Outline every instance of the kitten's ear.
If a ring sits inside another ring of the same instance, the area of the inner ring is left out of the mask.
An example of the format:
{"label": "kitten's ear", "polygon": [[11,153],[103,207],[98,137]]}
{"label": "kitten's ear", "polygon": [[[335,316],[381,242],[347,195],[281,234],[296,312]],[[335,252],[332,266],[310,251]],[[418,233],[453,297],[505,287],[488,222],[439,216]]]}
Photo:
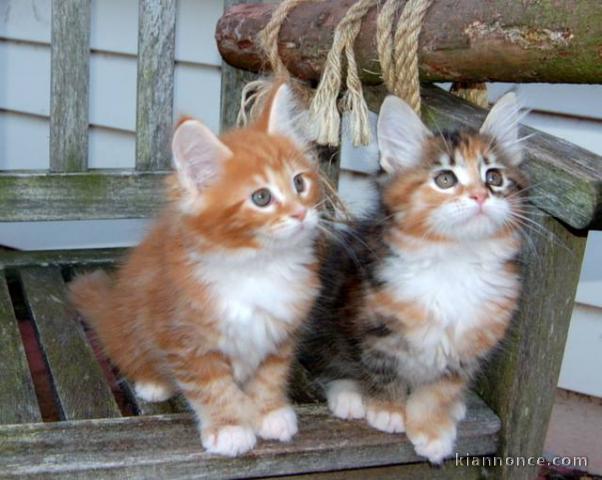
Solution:
{"label": "kitten's ear", "polygon": [[519,138],[519,122],[522,118],[521,109],[515,93],[509,92],[500,98],[491,109],[484,122],[480,130],[481,133],[489,135],[494,138],[496,144],[507,154],[514,165],[518,165],[522,159],[522,149]]}
{"label": "kitten's ear", "polygon": [[216,179],[220,171],[223,162],[233,154],[209,129],[197,120],[186,119],[178,126],[174,134],[172,142],[172,148],[174,163],[179,179],[183,186],[193,193],[198,191]]}
{"label": "kitten's ear", "polygon": [[381,107],[378,119],[377,128],[378,143],[380,154],[380,164],[387,173],[393,172],[416,166],[420,161],[424,142],[431,134],[414,110],[402,100],[394,95],[389,95],[385,99]]}
{"label": "kitten's ear", "polygon": [[303,148],[307,145],[308,141],[306,137],[301,130],[300,122],[302,114],[291,89],[288,84],[284,83],[278,87],[278,88],[273,96],[269,110],[267,122],[267,133],[271,135],[279,135],[284,136],[292,140],[298,147]]}

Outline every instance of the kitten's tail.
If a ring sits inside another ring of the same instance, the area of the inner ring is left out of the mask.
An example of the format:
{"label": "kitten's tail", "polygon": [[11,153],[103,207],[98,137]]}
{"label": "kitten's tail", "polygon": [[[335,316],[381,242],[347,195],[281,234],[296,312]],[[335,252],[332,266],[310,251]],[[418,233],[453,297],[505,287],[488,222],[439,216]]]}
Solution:
{"label": "kitten's tail", "polygon": [[69,297],[71,302],[93,328],[97,330],[99,324],[104,316],[111,298],[112,281],[108,274],[100,269],[91,273],[78,276],[69,284]]}

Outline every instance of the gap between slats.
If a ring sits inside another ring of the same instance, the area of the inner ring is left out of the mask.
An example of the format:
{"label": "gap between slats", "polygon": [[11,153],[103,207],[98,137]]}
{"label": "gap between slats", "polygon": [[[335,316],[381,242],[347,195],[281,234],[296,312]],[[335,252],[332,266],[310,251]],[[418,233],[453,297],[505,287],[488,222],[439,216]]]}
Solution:
{"label": "gap between slats", "polygon": [[115,399],[92,350],[86,340],[82,327],[76,320],[76,313],[68,303],[66,296],[66,288],[60,270],[55,267],[42,268],[38,267],[28,267],[19,271],[25,299],[35,326],[40,343],[49,368],[58,402],[64,419],[79,419],[117,417],[121,414]]}

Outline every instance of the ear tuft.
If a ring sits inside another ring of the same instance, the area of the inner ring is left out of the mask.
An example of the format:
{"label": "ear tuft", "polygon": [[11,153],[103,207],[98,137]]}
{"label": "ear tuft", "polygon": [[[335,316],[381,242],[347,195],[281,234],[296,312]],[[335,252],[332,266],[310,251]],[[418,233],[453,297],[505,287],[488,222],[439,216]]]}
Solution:
{"label": "ear tuft", "polygon": [[207,127],[197,120],[185,119],[179,123],[173,137],[172,146],[174,165],[181,183],[192,193],[197,192],[208,185],[217,178],[223,162],[233,154]]}
{"label": "ear tuft", "polygon": [[277,90],[273,97],[270,107],[268,120],[267,133],[271,135],[279,135],[284,136],[292,140],[298,147],[304,149],[308,142],[306,137],[302,132],[301,120],[303,115],[297,103],[293,93],[289,85],[284,82]]}
{"label": "ear tuft", "polygon": [[514,165],[518,165],[522,159],[522,148],[519,137],[519,121],[525,116],[521,111],[520,105],[514,92],[509,92],[500,98],[491,109],[482,126],[480,132],[491,136],[502,151],[507,154]]}
{"label": "ear tuft", "polygon": [[410,106],[398,97],[389,94],[384,100],[380,110],[377,126],[377,133],[380,156],[380,164],[387,173],[391,173],[416,166],[420,161],[424,142],[431,134],[419,117]]}

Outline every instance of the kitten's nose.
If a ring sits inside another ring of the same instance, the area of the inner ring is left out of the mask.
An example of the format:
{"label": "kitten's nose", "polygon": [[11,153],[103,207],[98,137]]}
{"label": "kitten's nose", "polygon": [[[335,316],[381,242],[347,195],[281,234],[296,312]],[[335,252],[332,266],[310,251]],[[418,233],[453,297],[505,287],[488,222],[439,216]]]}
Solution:
{"label": "kitten's nose", "polygon": [[479,191],[472,192],[468,197],[474,200],[481,206],[482,206],[488,197],[488,192],[483,190],[483,191],[479,190]]}
{"label": "kitten's nose", "polygon": [[291,217],[296,219],[300,221],[304,220],[307,214],[307,209],[304,207],[300,207],[294,212],[290,215]]}

